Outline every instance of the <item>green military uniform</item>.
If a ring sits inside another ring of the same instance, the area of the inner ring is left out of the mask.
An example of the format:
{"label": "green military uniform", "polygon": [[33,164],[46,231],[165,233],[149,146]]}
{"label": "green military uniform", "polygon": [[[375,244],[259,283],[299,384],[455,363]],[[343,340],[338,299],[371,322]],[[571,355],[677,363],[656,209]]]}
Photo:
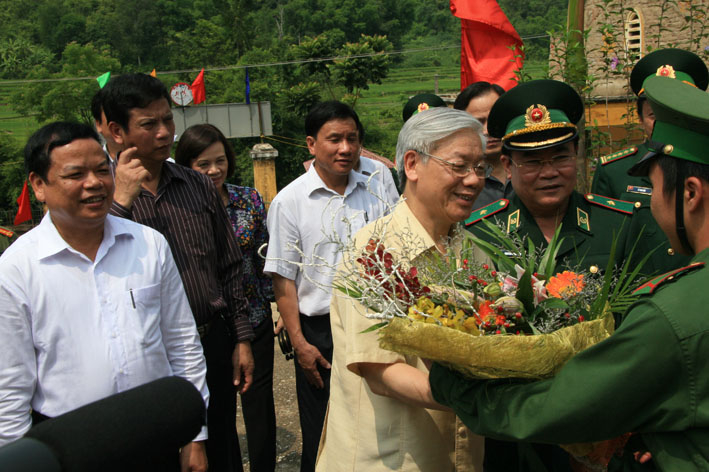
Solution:
{"label": "green military uniform", "polygon": [[[628,172],[648,151],[647,142],[609,154],[602,157],[594,175],[591,192],[635,203],[637,209],[634,219],[635,226],[644,228],[642,242],[639,249],[645,253],[655,249],[646,266],[648,273],[661,273],[688,264],[689,258],[675,253],[664,234],[657,225],[650,211],[650,198],[653,192],[648,176],[629,176]],[[707,68],[703,61],[693,53],[679,49],[670,48],[653,51],[638,61],[631,74],[631,87],[637,96],[644,96],[644,83],[651,76],[668,76],[705,90],[709,79]]]}
{"label": "green military uniform", "polygon": [[[593,266],[602,270],[607,264],[613,239],[617,237],[618,243],[614,261],[619,267],[629,256],[633,241],[628,240],[634,206],[630,203],[591,194],[583,195],[575,191],[570,196],[568,208],[562,220],[560,238],[564,239],[557,256],[557,261],[561,266],[572,269],[577,268],[588,270]],[[476,211],[465,221],[466,228],[482,239],[489,239],[482,230],[484,227],[483,220],[493,221],[509,233],[513,233],[530,238],[537,248],[546,247],[547,241],[532,216],[516,194],[511,200],[502,199]]]}
{"label": "green military uniform", "polygon": [[[663,471],[709,470],[709,374],[704,367],[709,355],[709,316],[696,316],[706,312],[709,296],[706,290],[709,268],[704,266],[709,260],[709,250],[705,250],[694,259],[696,264],[656,282],[654,293],[634,305],[619,329],[608,339],[578,354],[552,379],[530,383],[473,381],[436,364],[430,372],[430,381],[434,397],[438,402],[453,407],[458,417],[476,433],[492,438],[555,443],[590,442],[616,437],[628,432],[637,432],[652,455],[652,462]],[[632,468],[632,454],[626,453],[627,466]]]}
{"label": "green military uniform", "polygon": [[640,253],[645,254],[653,250],[652,255],[643,267],[646,274],[657,274],[666,272],[674,268],[685,266],[691,258],[676,253],[652,216],[650,209],[650,201],[653,189],[647,176],[631,176],[627,174],[631,167],[648,152],[647,144],[643,143],[617,152],[601,158],[601,162],[595,173],[592,186],[592,193],[605,195],[632,203],[635,207],[633,227],[637,233],[641,227],[643,231],[637,249]]}
{"label": "green military uniform", "polygon": [[[553,378],[534,382],[494,381],[471,380],[436,364],[429,373],[433,396],[438,402],[452,407],[458,416],[476,433],[499,438],[560,444],[605,440],[630,432],[636,433],[621,455],[614,458],[608,470],[624,470],[709,471],[709,371],[705,367],[709,354],[709,318],[706,314],[709,303],[709,248],[701,246],[689,265],[653,279],[635,291],[641,298],[630,307],[620,326],[612,336],[573,357]],[[646,83],[645,88],[656,116],[651,152],[630,170],[636,174],[647,174],[650,163],[658,154],[709,166],[709,95],[679,82],[659,77]],[[635,451],[650,451],[653,460],[643,466],[632,459]],[[674,212],[678,228],[684,227],[684,213],[681,202]],[[685,240],[702,243],[696,229]],[[683,193],[683,182],[676,190],[676,196]],[[679,229],[672,230],[682,239]],[[698,211],[707,211],[702,205]]]}
{"label": "green military uniform", "polygon": [[0,226],[0,254],[2,254],[16,238],[15,233],[7,228]]}

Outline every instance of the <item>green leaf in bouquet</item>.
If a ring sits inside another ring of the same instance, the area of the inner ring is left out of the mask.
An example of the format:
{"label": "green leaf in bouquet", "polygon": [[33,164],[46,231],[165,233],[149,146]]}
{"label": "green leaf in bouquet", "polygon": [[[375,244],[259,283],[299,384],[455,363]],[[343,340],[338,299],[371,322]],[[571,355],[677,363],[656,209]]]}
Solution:
{"label": "green leaf in bouquet", "polygon": [[377,323],[360,332],[359,334],[362,334],[370,332],[375,331],[388,325],[389,323],[390,322],[387,321],[383,322]]}
{"label": "green leaf in bouquet", "polygon": [[528,314],[529,321],[529,325],[533,328],[533,323],[541,316],[546,316],[547,310],[554,309],[561,309],[568,310],[570,307],[568,303],[564,300],[558,298],[550,297],[538,303],[538,304],[530,314]]}
{"label": "green leaf in bouquet", "polygon": [[358,284],[348,280],[343,281],[345,282],[337,282],[333,283],[333,287],[337,290],[346,295],[353,298],[361,299],[363,295],[361,289],[356,285]]}
{"label": "green leaf in bouquet", "polygon": [[559,251],[564,240],[564,238],[559,239],[562,225],[560,223],[556,229],[554,235],[545,249],[539,264],[537,272],[547,278],[553,275],[556,271],[556,259]]}
{"label": "green leaf in bouquet", "polygon": [[551,297],[541,301],[538,305],[537,309],[547,310],[548,309],[568,309],[570,306],[565,300],[558,298]]}
{"label": "green leaf in bouquet", "polygon": [[530,271],[525,271],[518,281],[517,291],[515,297],[523,304],[526,314],[531,315],[534,311],[534,295],[531,280],[532,275]]}
{"label": "green leaf in bouquet", "polygon": [[[531,238],[527,239],[528,246],[526,254],[526,265],[525,269],[527,273],[532,274],[537,273],[536,267],[536,263],[534,256],[536,251],[535,250],[534,244]],[[531,278],[530,281],[531,284]]]}
{"label": "green leaf in bouquet", "polygon": [[622,225],[620,230],[614,234],[608,262],[605,271],[602,286],[598,296],[592,305],[590,312],[594,314],[602,313],[607,303],[611,308],[612,313],[622,313],[638,298],[631,292],[637,284],[641,270],[656,249],[650,251],[631,269],[630,265],[633,260],[633,255],[643,233],[644,228],[639,232],[632,246],[628,256],[618,271],[614,268],[613,263],[622,231]]}
{"label": "green leaf in bouquet", "polygon": [[482,231],[490,236],[497,244],[490,243],[473,235],[467,237],[479,248],[490,257],[497,269],[505,272],[514,273],[514,269],[516,261],[505,253],[505,250],[513,254],[518,252],[517,248],[509,242],[509,238],[495,225],[483,219],[483,224],[488,225],[486,229],[481,227]]}

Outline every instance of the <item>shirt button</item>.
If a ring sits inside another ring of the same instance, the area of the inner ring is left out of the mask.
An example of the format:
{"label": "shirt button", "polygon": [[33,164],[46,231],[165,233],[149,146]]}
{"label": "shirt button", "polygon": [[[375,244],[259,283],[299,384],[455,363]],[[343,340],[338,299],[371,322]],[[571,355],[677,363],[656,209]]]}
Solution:
{"label": "shirt button", "polygon": [[467,431],[465,427],[460,427],[458,430],[458,435],[461,437],[459,438],[465,439],[467,436]]}
{"label": "shirt button", "polygon": [[122,374],[126,373],[123,371],[125,370],[121,368],[120,370],[119,368],[119,373]]}

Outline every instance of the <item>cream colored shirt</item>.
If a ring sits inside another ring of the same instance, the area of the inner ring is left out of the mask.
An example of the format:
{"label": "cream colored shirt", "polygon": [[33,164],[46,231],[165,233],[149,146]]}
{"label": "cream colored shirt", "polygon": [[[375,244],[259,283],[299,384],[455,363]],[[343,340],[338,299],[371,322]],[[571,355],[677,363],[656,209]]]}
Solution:
{"label": "cream colored shirt", "polygon": [[[321,441],[316,470],[322,472],[353,471],[482,471],[483,438],[473,434],[451,413],[411,406],[398,400],[374,394],[358,372],[356,363],[389,363],[404,362],[424,372],[428,370],[419,358],[404,356],[379,348],[376,332],[361,333],[376,321],[364,317],[365,308],[360,304],[334,291],[331,306],[331,324],[334,348],[329,406]],[[405,233],[407,255],[414,264],[431,251],[436,251],[434,242],[410,210],[406,202],[401,201],[390,214],[368,225],[357,233],[354,243],[359,254],[373,234],[378,234],[387,249],[396,254],[402,254],[401,242]],[[452,245],[460,244],[461,237],[454,238]]]}

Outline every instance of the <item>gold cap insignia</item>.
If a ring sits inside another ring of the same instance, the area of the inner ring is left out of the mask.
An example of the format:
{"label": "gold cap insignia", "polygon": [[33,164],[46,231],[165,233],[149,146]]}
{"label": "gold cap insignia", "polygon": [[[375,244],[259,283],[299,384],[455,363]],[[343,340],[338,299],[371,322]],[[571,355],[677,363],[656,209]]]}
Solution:
{"label": "gold cap insignia", "polygon": [[429,109],[430,108],[428,104],[424,102],[423,102],[418,105],[417,112],[421,112]]}
{"label": "gold cap insignia", "polygon": [[674,149],[673,145],[669,144],[668,144],[664,146],[662,151],[663,153],[668,155],[672,153]]}
{"label": "gold cap insignia", "polygon": [[674,68],[670,65],[663,65],[658,68],[656,74],[658,76],[673,78],[673,79],[677,77],[676,76]]}
{"label": "gold cap insignia", "polygon": [[547,109],[544,105],[537,104],[536,106],[532,105],[527,108],[525,118],[525,127],[528,127],[543,124],[550,124],[551,120],[550,115]]}

